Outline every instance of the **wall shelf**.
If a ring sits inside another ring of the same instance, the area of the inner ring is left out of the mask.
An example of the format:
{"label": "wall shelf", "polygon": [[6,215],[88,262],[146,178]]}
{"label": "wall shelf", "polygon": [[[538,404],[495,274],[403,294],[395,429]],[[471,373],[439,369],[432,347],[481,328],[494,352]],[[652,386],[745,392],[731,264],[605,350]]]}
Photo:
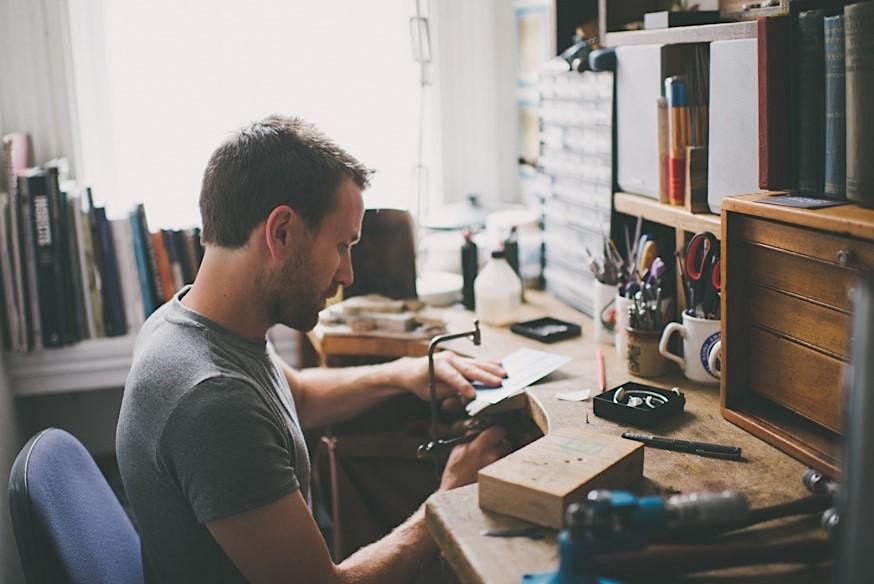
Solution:
{"label": "wall shelf", "polygon": [[691,232],[710,231],[720,238],[721,234],[719,215],[707,213],[703,214],[693,214],[685,210],[685,208],[661,203],[656,199],[636,194],[621,192],[615,192],[614,197],[614,207],[617,212],[632,216],[639,216],[646,220],[662,224],[679,230]]}
{"label": "wall shelf", "polygon": [[[26,354],[16,353],[6,353],[6,362],[11,388],[15,396],[24,397],[123,388],[130,367],[135,339],[135,335],[128,336],[85,340],[70,346],[56,349],[43,349]],[[269,334],[278,353],[287,359],[296,355],[297,341],[292,331],[284,327],[275,327]]]}
{"label": "wall shelf", "polygon": [[654,44],[672,44],[695,43],[751,38],[757,38],[757,21],[748,21],[716,24],[633,31],[609,32],[605,35],[605,46],[612,47],[631,45]]}

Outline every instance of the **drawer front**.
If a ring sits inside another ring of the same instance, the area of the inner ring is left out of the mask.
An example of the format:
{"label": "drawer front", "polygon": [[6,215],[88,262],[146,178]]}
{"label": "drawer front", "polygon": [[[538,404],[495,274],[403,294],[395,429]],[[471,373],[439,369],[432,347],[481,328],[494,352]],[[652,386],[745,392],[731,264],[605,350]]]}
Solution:
{"label": "drawer front", "polygon": [[752,286],[749,295],[749,318],[752,325],[758,325],[806,344],[811,345],[845,361],[849,360],[848,340],[849,336],[850,318],[848,314],[816,304],[761,286]]}
{"label": "drawer front", "polygon": [[750,283],[775,289],[822,303],[837,310],[850,311],[849,292],[855,281],[855,272],[837,266],[790,253],[747,242],[744,246],[748,263]]}
{"label": "drawer front", "polygon": [[744,218],[740,228],[741,239],[751,242],[759,243],[816,259],[853,270],[874,270],[874,241],[864,240],[825,233],[811,229],[790,226],[775,222],[749,218]]}
{"label": "drawer front", "polygon": [[750,374],[750,388],[755,392],[835,432],[840,432],[842,404],[843,362],[819,352],[755,327],[751,327],[749,335]]}

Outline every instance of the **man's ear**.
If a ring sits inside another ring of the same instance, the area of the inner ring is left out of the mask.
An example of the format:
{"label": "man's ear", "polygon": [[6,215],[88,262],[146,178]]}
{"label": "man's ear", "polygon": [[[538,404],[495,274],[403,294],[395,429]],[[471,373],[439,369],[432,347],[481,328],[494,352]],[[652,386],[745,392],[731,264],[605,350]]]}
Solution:
{"label": "man's ear", "polygon": [[305,227],[303,220],[297,212],[288,205],[279,205],[272,210],[265,221],[265,231],[264,235],[266,244],[271,256],[283,256],[296,247],[297,243],[304,233]]}

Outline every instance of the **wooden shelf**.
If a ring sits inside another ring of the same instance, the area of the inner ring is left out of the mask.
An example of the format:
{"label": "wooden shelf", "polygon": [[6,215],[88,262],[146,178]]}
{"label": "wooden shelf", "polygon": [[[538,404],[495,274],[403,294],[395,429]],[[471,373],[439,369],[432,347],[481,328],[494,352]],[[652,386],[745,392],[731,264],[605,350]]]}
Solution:
{"label": "wooden shelf", "polygon": [[757,38],[757,21],[749,21],[692,26],[636,31],[608,32],[605,36],[605,44],[609,47],[649,44],[672,44],[695,43],[752,38]]}
{"label": "wooden shelf", "polygon": [[720,216],[708,213],[704,214],[693,214],[688,212],[684,208],[661,203],[655,199],[645,196],[622,192],[615,192],[614,197],[615,211],[633,216],[639,216],[647,220],[666,225],[681,230],[691,232],[710,231],[719,238],[721,235],[721,225]]}
{"label": "wooden shelf", "polygon": [[[23,397],[122,388],[130,369],[134,344],[136,336],[132,334],[126,336],[85,340],[70,346],[54,349],[42,349],[26,354],[11,352],[5,355],[11,388],[16,396]],[[286,359],[296,351],[297,343],[289,329],[276,326],[270,332],[270,337],[277,352]]]}

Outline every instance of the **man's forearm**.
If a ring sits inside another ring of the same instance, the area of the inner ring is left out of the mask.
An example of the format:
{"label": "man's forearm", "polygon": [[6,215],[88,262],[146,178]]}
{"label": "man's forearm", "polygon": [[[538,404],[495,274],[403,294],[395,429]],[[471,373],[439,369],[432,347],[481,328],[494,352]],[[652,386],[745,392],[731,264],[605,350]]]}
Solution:
{"label": "man's forearm", "polygon": [[353,417],[388,398],[405,392],[396,362],[379,365],[341,368],[313,368],[296,372],[284,365],[285,372],[292,389],[302,426],[313,427],[339,422]]}
{"label": "man's forearm", "polygon": [[338,568],[343,582],[366,583],[405,583],[413,581],[422,564],[433,557],[437,548],[427,530],[423,504],[409,519],[384,538],[359,550],[340,564]]}

